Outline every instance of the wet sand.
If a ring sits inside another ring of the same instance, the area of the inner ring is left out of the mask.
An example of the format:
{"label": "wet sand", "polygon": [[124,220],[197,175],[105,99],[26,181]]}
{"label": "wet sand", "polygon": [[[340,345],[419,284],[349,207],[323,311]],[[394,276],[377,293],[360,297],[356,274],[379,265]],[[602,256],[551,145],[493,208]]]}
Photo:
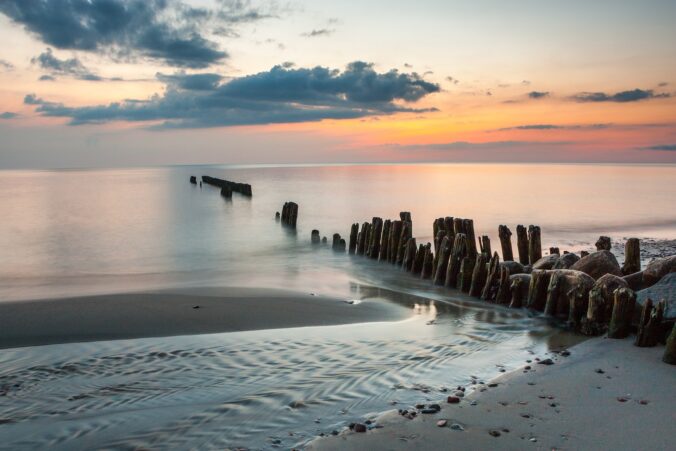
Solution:
{"label": "wet sand", "polygon": [[[554,364],[549,366],[533,362],[523,364],[531,366],[531,370],[520,369],[496,379],[497,386],[474,392],[456,404],[448,404],[445,399],[437,399],[443,410],[435,414],[420,414],[412,420],[404,418],[395,411],[388,412],[377,419],[378,428],[362,433],[350,432],[310,443],[306,449],[319,450],[360,449],[447,449],[451,444],[454,449],[473,450],[500,449],[518,450],[529,449],[672,449],[675,436],[673,407],[676,403],[676,367],[660,362],[664,347],[640,348],[633,346],[633,337],[626,340],[592,339],[570,349],[571,356],[566,357],[555,354],[539,358],[552,358]],[[448,420],[444,427],[437,426],[438,420]],[[453,429],[452,424],[458,424],[463,430]]]}
{"label": "wet sand", "polygon": [[102,295],[55,299],[0,302],[0,348],[5,348],[63,343],[240,331],[400,320],[410,316],[411,311],[390,302],[370,299],[360,303],[350,304],[343,299],[279,290],[243,288],[198,288],[151,292]]}

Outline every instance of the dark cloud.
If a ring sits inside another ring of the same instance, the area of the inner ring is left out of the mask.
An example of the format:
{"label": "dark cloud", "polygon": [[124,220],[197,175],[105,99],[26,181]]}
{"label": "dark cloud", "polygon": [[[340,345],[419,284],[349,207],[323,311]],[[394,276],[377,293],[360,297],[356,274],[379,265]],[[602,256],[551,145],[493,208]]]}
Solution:
{"label": "dark cloud", "polygon": [[645,147],[641,148],[645,150],[668,151],[676,151],[676,144],[669,144],[667,145],[657,145]]}
{"label": "dark cloud", "polygon": [[206,37],[208,31],[221,30],[221,35],[237,24],[252,22],[272,16],[242,0],[219,1],[216,9],[194,8],[178,0],[3,0],[0,4],[0,11],[44,42],[56,48],[106,53],[119,58],[131,58],[142,57],[151,58],[172,66],[191,68],[205,68],[226,58],[228,54],[218,48],[217,44]]}
{"label": "dark cloud", "polygon": [[300,35],[307,37],[321,37],[328,36],[332,34],[337,30],[333,29],[329,29],[325,28],[323,29],[313,29],[313,30],[309,32],[303,33]]}
{"label": "dark cloud", "polygon": [[0,59],[0,70],[9,71],[14,69],[14,65],[7,61],[2,59]]}
{"label": "dark cloud", "polygon": [[406,105],[441,90],[438,85],[426,81],[416,73],[406,74],[394,70],[378,74],[369,63],[353,62],[343,72],[322,67],[298,68],[275,66],[269,71],[233,79],[221,84],[218,74],[192,74],[157,75],[168,85],[164,95],[144,100],[127,100],[123,102],[89,107],[71,107],[43,100],[32,94],[25,96],[24,103],[37,106],[36,111],[45,116],[68,117],[72,125],[116,121],[161,121],[160,128],[183,128],[299,122],[366,117],[404,112],[427,112],[435,109],[415,109]]}
{"label": "dark cloud", "polygon": [[532,99],[539,99],[547,97],[549,97],[550,93],[549,92],[539,91],[532,91],[528,93],[528,97]]}
{"label": "dark cloud", "polygon": [[667,93],[656,93],[652,90],[647,90],[635,89],[633,90],[623,91],[613,94],[609,94],[602,92],[586,92],[580,93],[572,97],[573,100],[580,102],[615,102],[624,103],[659,98],[667,98],[672,96]]}
{"label": "dark cloud", "polygon": [[57,79],[53,76],[49,75],[41,75],[38,80],[41,81],[54,81]]}
{"label": "dark cloud", "polygon": [[594,124],[572,125],[539,124],[529,124],[525,125],[521,125],[503,128],[498,129],[497,131],[524,130],[594,130],[610,128],[613,124]]}
{"label": "dark cloud", "polygon": [[4,120],[13,119],[19,116],[17,115],[19,114],[12,112],[5,112],[0,114],[0,119]]}
{"label": "dark cloud", "polygon": [[83,80],[96,81],[100,81],[103,79],[85,67],[83,63],[79,59],[75,58],[67,59],[63,60],[56,57],[53,53],[51,48],[49,48],[38,56],[31,59],[31,63],[39,65],[43,69],[51,73],[51,79],[53,80],[55,75],[68,76]]}

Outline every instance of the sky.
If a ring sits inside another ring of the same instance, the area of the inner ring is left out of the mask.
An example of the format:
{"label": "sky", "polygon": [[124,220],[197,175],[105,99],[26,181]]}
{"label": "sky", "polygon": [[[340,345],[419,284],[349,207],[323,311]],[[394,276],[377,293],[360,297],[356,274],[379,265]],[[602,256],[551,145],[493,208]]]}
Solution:
{"label": "sky", "polygon": [[339,1],[311,0],[0,0],[0,168],[112,167],[184,164],[271,164],[381,162],[573,162],[676,163],[676,3],[672,0],[525,1],[383,0]]}

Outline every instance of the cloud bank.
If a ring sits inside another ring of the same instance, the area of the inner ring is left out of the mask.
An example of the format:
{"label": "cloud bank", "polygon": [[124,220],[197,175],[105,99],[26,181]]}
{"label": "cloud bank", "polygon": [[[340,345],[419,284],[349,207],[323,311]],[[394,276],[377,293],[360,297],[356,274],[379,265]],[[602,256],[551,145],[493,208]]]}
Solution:
{"label": "cloud bank", "polygon": [[47,48],[46,51],[31,59],[31,63],[39,65],[43,69],[50,72],[49,78],[40,78],[44,80],[54,80],[56,75],[70,76],[81,80],[98,81],[102,81],[101,77],[95,74],[85,67],[83,63],[77,58],[62,60],[53,55],[52,48]]}
{"label": "cloud bank", "polygon": [[585,92],[577,94],[571,98],[574,100],[580,102],[618,102],[622,103],[661,98],[668,98],[672,96],[668,93],[656,93],[652,90],[633,89],[635,90],[620,91],[614,94],[609,94],[602,92]]}
{"label": "cloud bank", "polygon": [[343,119],[392,114],[402,112],[429,112],[435,109],[418,109],[407,106],[428,95],[440,91],[439,85],[426,81],[416,73],[401,73],[394,69],[384,73],[375,72],[372,64],[357,61],[349,64],[343,72],[323,67],[295,68],[289,65],[278,65],[268,71],[233,79],[223,83],[219,74],[191,74],[179,73],[171,75],[158,74],[158,78],[166,83],[166,93],[143,100],[128,100],[118,103],[84,107],[71,107],[42,99],[32,94],[26,96],[23,103],[37,106],[36,111],[45,116],[69,118],[72,125],[118,121],[140,122],[145,121],[161,122],[154,128],[191,128],[319,121],[325,119]]}

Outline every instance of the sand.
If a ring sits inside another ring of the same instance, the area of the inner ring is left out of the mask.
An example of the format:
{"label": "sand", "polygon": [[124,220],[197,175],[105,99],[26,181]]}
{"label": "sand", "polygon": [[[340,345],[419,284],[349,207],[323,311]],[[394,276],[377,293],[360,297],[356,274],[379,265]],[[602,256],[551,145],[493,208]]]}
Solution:
{"label": "sand", "polygon": [[394,321],[404,319],[410,315],[410,310],[392,303],[371,299],[351,305],[343,299],[279,290],[243,288],[200,288],[151,292],[102,295],[44,300],[0,302],[0,348],[4,348],[62,343],[211,333],[384,321]]}
{"label": "sand", "polygon": [[[410,421],[394,411],[385,414],[376,421],[382,428],[360,433],[349,432],[312,442],[307,448],[312,450],[377,449],[398,450],[431,449],[486,450],[492,449],[521,450],[528,449],[607,450],[660,450],[673,449],[676,437],[676,367],[660,362],[664,347],[640,348],[633,346],[633,339],[615,340],[596,338],[582,343],[570,349],[571,356],[550,356],[555,363],[551,367],[531,362],[532,370],[524,373],[522,368],[497,379],[498,387],[473,392],[458,404],[448,404],[440,393],[439,399],[442,410],[436,414],[421,415]],[[438,428],[437,421],[447,419],[448,426]],[[464,431],[451,429],[453,422],[461,425]],[[489,431],[498,431],[500,436],[492,436]]]}

